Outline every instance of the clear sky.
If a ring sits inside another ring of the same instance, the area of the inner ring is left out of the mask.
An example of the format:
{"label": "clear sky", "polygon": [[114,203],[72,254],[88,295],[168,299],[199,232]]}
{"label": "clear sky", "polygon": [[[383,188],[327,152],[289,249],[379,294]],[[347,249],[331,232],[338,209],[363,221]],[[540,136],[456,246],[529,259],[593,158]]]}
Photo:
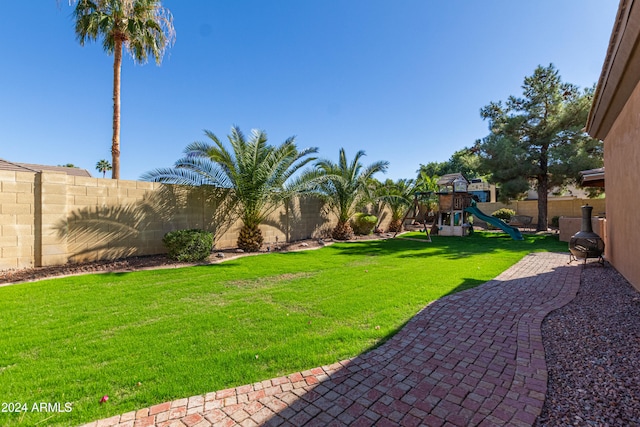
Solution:
{"label": "clear sky", "polygon": [[[173,13],[177,38],[160,67],[151,62],[141,67],[125,56],[122,73],[121,178],[135,179],[148,170],[173,165],[189,142],[205,139],[204,128],[225,139],[232,125],[238,125],[247,136],[253,128],[266,130],[270,143],[277,144],[294,135],[299,148],[318,146],[319,156],[336,161],[341,146],[351,159],[358,149],[366,151],[365,163],[388,159],[389,171],[377,178],[414,178],[421,163],[447,160],[452,153],[487,135],[487,123],[480,118],[479,109],[490,102],[521,94],[522,81],[539,65],[554,63],[564,80],[585,88],[598,82],[619,1],[614,0],[165,0],[162,4]],[[112,57],[103,52],[100,42],[81,47],[75,38],[71,6],[64,0],[4,1],[0,22],[0,157],[9,161],[55,165],[72,163],[100,177],[94,166],[99,159],[111,160],[112,92]]]}

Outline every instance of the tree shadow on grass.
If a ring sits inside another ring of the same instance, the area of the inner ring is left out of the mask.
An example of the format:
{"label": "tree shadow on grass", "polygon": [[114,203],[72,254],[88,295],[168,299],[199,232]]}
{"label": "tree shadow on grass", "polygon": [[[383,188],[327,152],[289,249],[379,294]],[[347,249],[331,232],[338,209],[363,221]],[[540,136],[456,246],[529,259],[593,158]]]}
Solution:
{"label": "tree shadow on grass", "polygon": [[553,244],[542,239],[527,238],[523,241],[514,241],[508,235],[502,236],[490,237],[480,236],[462,237],[433,236],[431,242],[399,237],[394,239],[364,241],[360,242],[338,242],[330,247],[342,255],[395,255],[400,258],[416,258],[437,256],[452,259],[467,258],[479,254],[486,254],[501,251],[527,252],[536,250],[557,249],[557,245]]}
{"label": "tree shadow on grass", "polygon": [[[437,300],[387,337],[386,341],[349,360],[316,370],[322,378],[293,384],[294,392],[283,392],[281,399],[287,404],[271,408],[271,415],[262,425],[273,426],[288,422],[297,425],[330,425],[344,423],[351,425],[417,425],[429,418],[438,426],[451,416],[456,425],[475,425],[491,416],[500,421],[496,416],[515,412],[509,394],[544,396],[547,381],[539,381],[539,371],[544,368],[544,354],[535,349],[535,343],[540,335],[540,323],[536,317],[548,313],[563,303],[563,289],[579,285],[579,269],[562,266],[545,273],[503,281],[493,281],[473,290]],[[532,399],[525,410],[524,406],[517,408],[516,414],[530,419],[532,410],[542,410],[543,399]],[[495,388],[495,392],[486,392],[487,385],[496,383],[498,372],[501,386]],[[460,398],[471,394],[475,408],[482,409],[470,411],[471,402]],[[292,382],[305,377],[304,371],[299,377],[295,374],[288,377]],[[460,287],[473,285],[465,279]],[[510,424],[506,420],[498,425]],[[514,343],[519,347],[514,352]]]}

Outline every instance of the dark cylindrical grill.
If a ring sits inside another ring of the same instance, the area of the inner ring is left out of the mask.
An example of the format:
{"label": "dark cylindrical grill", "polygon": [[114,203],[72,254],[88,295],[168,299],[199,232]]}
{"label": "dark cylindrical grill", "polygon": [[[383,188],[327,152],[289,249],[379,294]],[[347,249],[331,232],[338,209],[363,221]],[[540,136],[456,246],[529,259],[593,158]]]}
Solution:
{"label": "dark cylindrical grill", "polygon": [[586,264],[587,258],[598,258],[599,262],[604,264],[604,260],[602,256],[604,252],[605,246],[603,239],[597,234],[593,232],[591,220],[592,206],[586,205],[581,207],[582,211],[582,226],[580,231],[572,236],[569,243],[569,249],[571,253],[570,262],[574,259],[584,259]]}

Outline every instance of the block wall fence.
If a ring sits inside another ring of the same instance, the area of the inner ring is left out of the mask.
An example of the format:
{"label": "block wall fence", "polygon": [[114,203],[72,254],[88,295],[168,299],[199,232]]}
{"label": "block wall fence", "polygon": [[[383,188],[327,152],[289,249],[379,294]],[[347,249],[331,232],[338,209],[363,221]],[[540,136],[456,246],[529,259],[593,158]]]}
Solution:
{"label": "block wall fence", "polygon": [[[185,187],[147,182],[70,176],[59,172],[26,172],[0,171],[0,270],[65,264],[69,263],[166,253],[162,239],[167,232],[179,229],[200,228],[213,232],[216,249],[234,248],[236,244],[240,223],[227,204],[225,194],[215,189],[192,189]],[[336,222],[332,215],[328,214],[318,199],[306,198],[293,201],[272,213],[261,227],[266,244],[324,236]]]}
{"label": "block wall fence", "polygon": [[[162,239],[167,232],[180,229],[201,228],[214,233],[215,249],[235,248],[241,222],[227,204],[228,199],[221,190],[184,187],[147,182],[71,176],[58,172],[26,172],[0,171],[0,270],[54,265],[166,253]],[[261,227],[266,244],[326,236],[337,221],[333,215],[328,213],[319,199],[305,198],[294,200],[271,213]],[[580,207],[587,202],[594,207],[594,216],[605,211],[604,200],[578,200],[549,201],[549,216],[581,217]],[[519,215],[530,215],[537,220],[537,201],[523,201],[505,205],[497,203],[481,203],[477,206],[487,214],[502,207],[514,209]],[[383,212],[380,226],[384,230],[390,221],[389,212]]]}
{"label": "block wall fence", "polygon": [[[592,215],[595,217],[604,217],[606,210],[605,199],[563,199],[557,200],[550,198],[548,202],[548,211],[547,216],[550,224],[552,218],[556,216],[560,217],[581,218],[582,214],[581,207],[586,204],[593,207]],[[497,210],[503,208],[513,209],[519,215],[531,216],[533,220],[532,224],[537,224],[538,214],[538,205],[537,200],[527,200],[523,201],[514,201],[509,204],[497,203],[478,203],[477,205],[480,210],[488,215]]]}

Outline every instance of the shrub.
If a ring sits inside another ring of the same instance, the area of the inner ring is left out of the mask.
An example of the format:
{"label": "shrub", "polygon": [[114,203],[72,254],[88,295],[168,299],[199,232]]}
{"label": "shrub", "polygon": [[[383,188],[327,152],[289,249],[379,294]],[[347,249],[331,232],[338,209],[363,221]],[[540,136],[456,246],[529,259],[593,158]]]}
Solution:
{"label": "shrub", "polygon": [[368,215],[364,213],[357,213],[352,220],[352,227],[354,232],[359,235],[367,235],[372,233],[377,223],[378,218],[373,215]]}
{"label": "shrub", "polygon": [[552,227],[559,228],[559,216],[553,216],[551,220],[551,225]]}
{"label": "shrub", "polygon": [[516,213],[514,210],[506,208],[502,208],[493,212],[491,215],[506,222],[508,222],[512,217],[516,215]]}
{"label": "shrub", "polygon": [[210,256],[213,245],[213,238],[212,234],[203,230],[194,229],[188,230],[178,230],[167,233],[163,238],[163,242],[168,251],[168,256],[172,259],[183,262],[188,262],[201,261]]}

